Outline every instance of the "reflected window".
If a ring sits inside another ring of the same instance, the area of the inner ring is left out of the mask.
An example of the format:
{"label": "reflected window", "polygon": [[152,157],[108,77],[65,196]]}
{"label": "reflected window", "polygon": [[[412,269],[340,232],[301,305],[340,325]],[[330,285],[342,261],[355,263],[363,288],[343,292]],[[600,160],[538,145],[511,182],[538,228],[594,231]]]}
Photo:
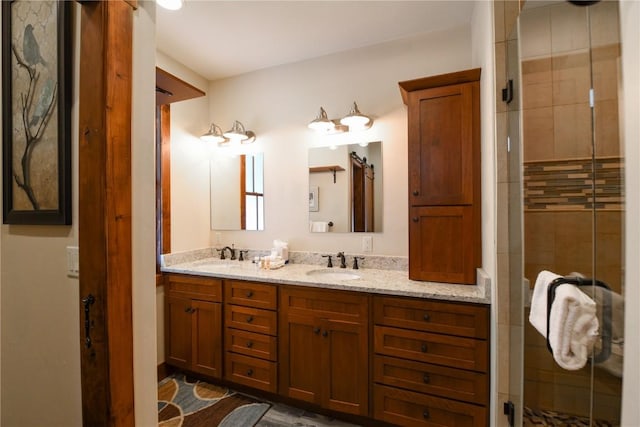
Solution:
{"label": "reflected window", "polygon": [[242,209],[244,213],[241,217],[243,222],[242,229],[247,230],[264,230],[264,194],[263,173],[262,169],[263,165],[262,153],[252,156],[242,156],[242,163],[245,171],[243,184],[244,202]]}

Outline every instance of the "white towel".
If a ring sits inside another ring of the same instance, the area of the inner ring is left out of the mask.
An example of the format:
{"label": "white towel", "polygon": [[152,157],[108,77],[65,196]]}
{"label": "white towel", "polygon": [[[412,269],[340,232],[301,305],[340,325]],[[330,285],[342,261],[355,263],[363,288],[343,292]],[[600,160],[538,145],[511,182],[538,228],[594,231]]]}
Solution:
{"label": "white towel", "polygon": [[[572,284],[565,284],[557,287],[549,318],[549,341],[555,361],[563,368],[569,370],[579,370],[586,364],[598,335],[599,324],[596,314],[596,303]],[[547,328],[547,290],[550,283],[559,276],[548,271],[542,271],[538,276],[534,289],[529,320],[534,327],[545,337]]]}
{"label": "white towel", "polygon": [[310,221],[310,231],[313,232],[328,232],[329,230],[329,226],[327,221]]}

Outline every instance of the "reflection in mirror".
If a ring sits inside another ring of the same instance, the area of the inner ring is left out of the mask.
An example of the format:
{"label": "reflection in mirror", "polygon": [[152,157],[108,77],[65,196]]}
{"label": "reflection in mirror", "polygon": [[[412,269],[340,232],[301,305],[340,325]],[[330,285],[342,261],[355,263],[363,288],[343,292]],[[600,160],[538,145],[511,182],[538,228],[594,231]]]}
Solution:
{"label": "reflection in mirror", "polygon": [[263,181],[264,159],[263,153],[255,153],[231,156],[215,155],[210,164],[210,196],[211,228],[215,230],[264,230],[264,190]]}
{"label": "reflection in mirror", "polygon": [[309,223],[311,232],[382,232],[382,142],[370,142],[372,143],[343,145],[335,147],[315,147],[309,149]]}

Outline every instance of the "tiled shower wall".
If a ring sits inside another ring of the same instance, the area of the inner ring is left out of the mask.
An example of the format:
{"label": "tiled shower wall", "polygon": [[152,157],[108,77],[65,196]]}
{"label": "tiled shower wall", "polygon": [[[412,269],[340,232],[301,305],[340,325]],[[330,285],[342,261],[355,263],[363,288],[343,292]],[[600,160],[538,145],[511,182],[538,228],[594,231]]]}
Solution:
{"label": "tiled shower wall", "polygon": [[[592,278],[595,258],[597,277],[611,286],[614,291],[621,293],[622,279],[622,222],[623,205],[622,182],[623,170],[618,129],[618,87],[620,48],[616,2],[604,2],[589,8],[591,27],[590,32],[587,9],[562,2],[557,5],[533,8],[520,16],[522,86],[524,210],[525,276],[533,284],[538,273],[545,268],[563,275],[578,272]],[[548,351],[544,338],[525,322],[525,342],[524,403],[529,407],[585,416],[589,416],[591,392],[594,388],[594,418],[619,423],[621,379],[597,367],[592,385],[590,367],[577,371],[567,371],[559,368]],[[594,128],[589,100],[592,72],[595,97]],[[595,173],[591,166],[592,156],[596,159]],[[595,136],[595,152],[592,143],[592,129]],[[594,201],[598,213],[593,217]]]}
{"label": "tiled shower wall", "polygon": [[[617,24],[617,8],[614,3],[601,7],[592,17],[592,50],[590,59],[588,48],[589,41],[583,8],[575,8],[564,2],[554,6],[558,12],[553,17],[548,7],[526,11],[528,23],[521,28],[523,41],[520,47],[514,27],[523,3],[515,1],[494,1],[496,81],[496,146],[498,170],[498,274],[495,292],[498,303],[497,334],[498,366],[511,368],[496,371],[498,397],[495,408],[498,425],[508,425],[501,406],[508,400],[519,401],[523,390],[526,404],[575,414],[588,413],[590,384],[588,372],[568,372],[557,368],[541,336],[530,328],[522,313],[523,299],[527,296],[522,285],[522,277],[529,278],[532,286],[538,272],[544,268],[554,268],[562,274],[577,271],[590,275],[592,260],[591,213],[589,204],[591,176],[584,176],[584,164],[594,154],[598,159],[598,167],[607,171],[597,174],[599,189],[597,201],[604,203],[596,217],[597,261],[598,277],[621,293],[622,165],[618,132],[618,85],[620,49]],[[616,420],[619,416],[620,379],[598,369],[595,378],[595,417]],[[509,77],[514,79],[516,88],[523,85],[523,165],[521,161],[518,122],[520,118],[519,93],[510,107],[501,101],[501,91]],[[596,95],[595,118],[596,153],[591,150],[591,122],[588,92],[591,80],[589,61],[593,62],[592,71]],[[522,425],[521,408],[516,407],[516,425]],[[525,184],[525,194],[521,194],[521,172],[529,185]],[[523,217],[521,206],[523,195],[528,203]],[[524,247],[526,264],[523,272],[521,262]],[[507,134],[511,139],[511,151],[507,150]],[[581,191],[584,203],[577,206]],[[524,228],[524,246],[519,232]],[[523,62],[518,63],[519,49]],[[527,343],[523,355],[523,340]]]}

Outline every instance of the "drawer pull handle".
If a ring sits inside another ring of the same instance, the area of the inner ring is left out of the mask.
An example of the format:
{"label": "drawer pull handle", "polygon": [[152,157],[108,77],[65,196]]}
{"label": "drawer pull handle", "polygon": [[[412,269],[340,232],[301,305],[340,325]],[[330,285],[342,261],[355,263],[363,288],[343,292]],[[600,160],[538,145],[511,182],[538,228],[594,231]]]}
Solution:
{"label": "drawer pull handle", "polygon": [[246,296],[248,298],[252,298],[253,294],[253,292],[251,291],[247,291]]}
{"label": "drawer pull handle", "polygon": [[422,353],[426,353],[427,351],[427,344],[425,343],[424,342],[421,346],[421,351]]}
{"label": "drawer pull handle", "polygon": [[426,322],[430,321],[430,317],[428,313],[425,313],[423,316],[424,321],[428,321]]}
{"label": "drawer pull handle", "polygon": [[429,384],[430,382],[430,377],[428,373],[425,373],[423,376],[423,381],[425,384]]}
{"label": "drawer pull handle", "polygon": [[248,316],[246,321],[248,322],[246,323],[252,323],[254,319],[253,316]]}
{"label": "drawer pull handle", "polygon": [[415,190],[412,192],[413,196],[417,196],[419,195],[419,191]]}
{"label": "drawer pull handle", "polygon": [[419,222],[419,218],[418,217],[414,217],[413,216],[412,221],[415,223]]}
{"label": "drawer pull handle", "polygon": [[246,344],[247,349],[248,348],[252,348],[253,347],[253,343],[252,341],[248,341]]}
{"label": "drawer pull handle", "polygon": [[320,329],[321,328],[318,327],[314,328],[313,332],[316,334],[319,334],[320,333]]}
{"label": "drawer pull handle", "polygon": [[429,411],[428,409],[424,409],[423,414],[423,418],[425,419],[429,419],[430,415]]}
{"label": "drawer pull handle", "polygon": [[249,376],[252,376],[254,372],[253,373],[253,369],[248,369],[246,373],[248,377]]}

